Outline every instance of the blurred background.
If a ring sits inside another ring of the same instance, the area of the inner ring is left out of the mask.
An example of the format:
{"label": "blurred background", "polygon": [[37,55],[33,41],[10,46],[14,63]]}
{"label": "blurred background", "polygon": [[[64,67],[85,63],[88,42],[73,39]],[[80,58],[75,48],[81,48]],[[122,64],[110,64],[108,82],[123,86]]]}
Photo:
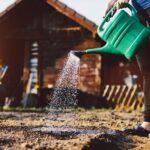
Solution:
{"label": "blurred background", "polygon": [[[51,93],[61,69],[62,69],[67,56],[70,50],[83,50],[90,48],[103,46],[106,43],[98,37],[96,33],[97,28],[104,15],[107,4],[107,0],[0,0],[0,50],[1,74],[0,97],[0,106],[20,106],[21,104],[26,107],[46,107],[51,98]],[[143,95],[141,85],[141,78],[137,64],[134,58],[129,62],[124,58],[120,56],[114,56],[106,54],[108,55],[91,55],[85,56],[81,59],[80,74],[80,81],[78,85],[79,95],[79,105],[84,106],[92,106],[101,107],[108,102],[115,108],[119,106],[122,110],[125,107],[132,107],[132,109],[141,108],[143,103]],[[6,66],[9,68],[4,72]]]}

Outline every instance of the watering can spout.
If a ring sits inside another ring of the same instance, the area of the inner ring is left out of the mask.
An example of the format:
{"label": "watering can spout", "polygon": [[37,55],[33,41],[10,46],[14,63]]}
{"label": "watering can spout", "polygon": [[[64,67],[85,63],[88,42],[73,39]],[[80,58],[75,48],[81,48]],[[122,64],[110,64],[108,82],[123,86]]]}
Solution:
{"label": "watering can spout", "polygon": [[72,54],[80,58],[87,53],[85,52],[87,51],[71,51],[71,55]]}
{"label": "watering can spout", "polygon": [[114,50],[114,47],[108,44],[105,45],[105,46],[97,48],[89,49],[86,50],[86,54],[101,54],[106,53],[113,54],[117,54],[117,52],[118,51]]}
{"label": "watering can spout", "polygon": [[98,54],[109,53],[114,54],[115,53],[116,55],[116,51],[112,49],[115,49],[111,46],[107,44],[105,46],[97,48],[88,49],[84,51],[71,51],[71,55],[72,54],[80,58],[84,55],[87,54]]}

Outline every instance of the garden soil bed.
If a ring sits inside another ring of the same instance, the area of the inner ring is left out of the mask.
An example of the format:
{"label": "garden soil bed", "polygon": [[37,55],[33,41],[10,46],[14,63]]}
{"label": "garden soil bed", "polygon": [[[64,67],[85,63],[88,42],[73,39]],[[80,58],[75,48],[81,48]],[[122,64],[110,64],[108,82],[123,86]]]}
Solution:
{"label": "garden soil bed", "polygon": [[142,119],[141,114],[136,112],[129,113],[125,112],[117,112],[110,110],[80,110],[76,112],[68,113],[64,115],[42,113],[8,112],[0,112],[0,149],[11,150],[23,150],[28,149],[47,150],[45,149],[54,150],[105,150],[109,149],[114,150],[128,149],[139,150],[150,150],[150,139],[142,137],[134,136],[128,136],[121,132],[122,129],[126,127],[131,127],[139,123]]}

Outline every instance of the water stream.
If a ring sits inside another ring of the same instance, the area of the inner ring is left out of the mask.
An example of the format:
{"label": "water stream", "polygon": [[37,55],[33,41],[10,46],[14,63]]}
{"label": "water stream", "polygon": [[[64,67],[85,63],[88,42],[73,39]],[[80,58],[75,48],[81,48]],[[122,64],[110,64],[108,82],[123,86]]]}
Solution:
{"label": "water stream", "polygon": [[70,53],[68,54],[68,58],[60,75],[56,83],[53,94],[52,99],[50,104],[50,108],[55,109],[66,109],[74,107],[77,105],[77,89],[79,73],[80,59],[74,55]]}
{"label": "water stream", "polygon": [[[101,131],[98,130],[88,129],[79,128],[75,126],[71,126],[77,124],[76,123],[76,112],[74,108],[76,107],[78,101],[77,98],[77,90],[79,73],[80,59],[74,55],[70,53],[69,52],[67,60],[61,73],[56,83],[53,94],[50,104],[49,114],[45,117],[49,120],[49,123],[45,126],[38,128],[33,129],[33,131],[37,131],[50,134],[55,136],[64,137],[70,137],[79,135],[84,134],[97,134]],[[69,124],[73,124],[70,126]]]}

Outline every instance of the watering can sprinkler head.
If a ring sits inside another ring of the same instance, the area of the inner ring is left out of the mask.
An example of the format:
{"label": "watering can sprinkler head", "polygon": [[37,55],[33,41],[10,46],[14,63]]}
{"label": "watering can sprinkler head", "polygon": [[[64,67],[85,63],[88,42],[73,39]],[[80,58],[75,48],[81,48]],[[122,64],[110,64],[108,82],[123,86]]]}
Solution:
{"label": "watering can sprinkler head", "polygon": [[80,58],[87,53],[85,52],[87,51],[71,51],[71,55],[72,54],[78,57],[79,58]]}

